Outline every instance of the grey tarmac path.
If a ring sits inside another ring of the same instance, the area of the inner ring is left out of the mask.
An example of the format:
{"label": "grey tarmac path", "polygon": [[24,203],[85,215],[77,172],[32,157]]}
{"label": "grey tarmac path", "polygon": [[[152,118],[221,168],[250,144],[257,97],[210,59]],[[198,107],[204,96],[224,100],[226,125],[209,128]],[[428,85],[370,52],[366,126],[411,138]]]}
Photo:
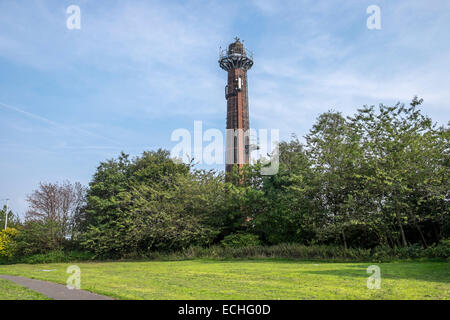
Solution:
{"label": "grey tarmac path", "polygon": [[69,289],[64,285],[54,283],[50,282],[26,278],[25,277],[5,275],[0,275],[0,278],[6,279],[38,292],[46,296],[55,300],[114,300],[113,298],[93,293],[83,290]]}

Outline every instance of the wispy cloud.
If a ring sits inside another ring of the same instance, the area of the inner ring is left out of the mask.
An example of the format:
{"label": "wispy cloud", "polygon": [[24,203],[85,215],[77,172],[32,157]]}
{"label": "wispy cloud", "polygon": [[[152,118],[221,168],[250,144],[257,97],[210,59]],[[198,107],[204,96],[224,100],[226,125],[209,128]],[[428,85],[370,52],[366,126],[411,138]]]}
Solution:
{"label": "wispy cloud", "polygon": [[[0,187],[0,194],[11,192],[17,197],[39,180],[72,178],[87,183],[99,161],[115,156],[121,150],[136,154],[147,148],[171,147],[170,136],[172,130],[183,127],[191,130],[193,120],[202,120],[210,127],[224,129],[226,107],[223,91],[227,74],[217,66],[218,46],[226,46],[235,35],[240,36],[254,53],[255,63],[249,74],[250,123],[257,128],[280,128],[282,138],[288,138],[291,131],[304,136],[320,113],[332,108],[350,114],[364,104],[407,102],[416,94],[425,99],[425,110],[433,119],[446,123],[450,116],[449,78],[446,71],[450,69],[450,2],[443,0],[428,1],[386,0],[322,0],[182,1],[144,0],[74,1],[81,7],[82,30],[71,31],[66,28],[66,8],[75,2],[66,0],[32,1],[25,6],[19,1],[0,1],[0,117],[0,174],[7,187]],[[373,31],[366,29],[366,7],[375,3],[381,7],[382,30]]]}
{"label": "wispy cloud", "polygon": [[[277,6],[271,1],[254,1],[257,8],[269,17],[283,16],[283,22],[290,33],[277,36],[274,40],[260,39],[271,43],[271,48],[255,65],[251,107],[254,116],[260,125],[283,127],[284,137],[288,137],[290,132],[306,133],[317,115],[332,108],[350,114],[363,104],[394,103],[398,101],[407,103],[415,94],[425,99],[425,112],[444,124],[450,115],[448,87],[450,83],[446,70],[450,67],[449,42],[450,37],[446,30],[449,25],[449,10],[440,11],[450,7],[447,1],[431,7],[428,2],[390,1],[378,1],[382,14],[383,28],[379,31],[369,31],[365,26],[365,9],[372,1],[342,1],[337,2],[321,1],[289,1],[285,6]],[[307,23],[311,28],[304,28]]]}
{"label": "wispy cloud", "polygon": [[82,135],[92,138],[99,138],[106,141],[110,143],[116,144],[116,141],[85,129],[73,126],[57,123],[44,117],[38,115],[24,110],[23,109],[0,102],[0,106],[7,109],[12,110],[16,112],[32,119],[37,120],[44,123],[49,125],[57,129],[63,129],[66,133],[79,136]]}

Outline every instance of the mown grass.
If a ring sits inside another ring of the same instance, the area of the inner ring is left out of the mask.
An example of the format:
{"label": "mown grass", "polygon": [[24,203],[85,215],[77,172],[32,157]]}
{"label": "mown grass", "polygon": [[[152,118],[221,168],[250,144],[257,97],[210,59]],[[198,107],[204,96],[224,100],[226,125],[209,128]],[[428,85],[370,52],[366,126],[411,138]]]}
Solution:
{"label": "mown grass", "polygon": [[0,279],[0,300],[51,300],[43,295],[39,293],[33,291],[22,286],[9,281],[5,279]]}
{"label": "mown grass", "polygon": [[[381,288],[371,290],[367,288],[366,282],[369,275],[365,269],[374,263],[327,263],[315,261],[272,260],[234,260],[224,261],[200,259],[181,261],[105,262],[76,263],[81,269],[81,285],[83,289],[121,299],[306,299],[450,299],[450,267],[448,262],[409,262],[377,263],[381,270]],[[66,269],[70,264],[65,263],[55,264],[23,265],[10,265],[0,266],[0,274],[18,275],[65,284],[67,278]],[[51,272],[41,271],[57,269]]]}

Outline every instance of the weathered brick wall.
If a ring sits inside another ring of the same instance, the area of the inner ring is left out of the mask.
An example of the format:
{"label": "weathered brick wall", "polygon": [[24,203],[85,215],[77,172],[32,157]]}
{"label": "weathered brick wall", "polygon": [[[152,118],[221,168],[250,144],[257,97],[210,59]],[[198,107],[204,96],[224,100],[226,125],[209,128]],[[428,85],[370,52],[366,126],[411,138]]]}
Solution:
{"label": "weathered brick wall", "polygon": [[[242,129],[245,133],[249,128],[249,119],[248,96],[247,72],[239,67],[228,71],[228,87],[227,110],[227,129]],[[243,138],[242,136],[239,136],[234,142],[234,148],[230,150],[230,141],[227,142],[227,148],[226,152],[233,152],[231,159],[235,159],[236,162],[241,163],[249,163],[249,155],[246,151],[246,145],[248,145],[248,137]],[[241,89],[238,91],[238,79],[241,78]],[[230,171],[232,168],[231,164],[226,166],[226,171]]]}

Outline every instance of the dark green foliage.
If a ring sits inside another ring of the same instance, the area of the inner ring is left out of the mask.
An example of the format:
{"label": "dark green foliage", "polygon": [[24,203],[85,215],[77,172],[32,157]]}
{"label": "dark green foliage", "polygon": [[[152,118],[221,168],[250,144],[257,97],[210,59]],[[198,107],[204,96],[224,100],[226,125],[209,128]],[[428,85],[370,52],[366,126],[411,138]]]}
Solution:
{"label": "dark green foliage", "polygon": [[224,183],[223,177],[212,172],[196,171],[191,166],[172,162],[167,151],[147,152],[132,161],[123,153],[118,159],[101,164],[91,183],[82,244],[99,255],[120,256],[131,254],[143,254],[150,251],[178,250],[195,245],[205,246],[220,242],[226,236],[224,243],[234,243],[230,240],[240,234],[253,234],[265,244],[300,243],[305,245],[324,244],[346,248],[407,247],[412,257],[416,246],[433,248],[440,240],[449,236],[449,210],[447,193],[449,189],[449,129],[442,127],[438,128],[417,109],[423,102],[415,98],[409,106],[398,104],[392,107],[363,107],[352,117],[344,118],[339,112],[328,112],[320,115],[303,144],[294,135],[293,140],[279,144],[280,164],[278,174],[263,177],[260,164],[245,166],[241,172],[236,171],[230,180],[235,183]]}
{"label": "dark green foliage", "polygon": [[392,248],[379,246],[371,249],[357,248],[346,249],[342,246],[312,245],[304,245],[293,243],[287,244],[287,243],[270,246],[249,246],[239,247],[214,245],[207,248],[203,247],[191,247],[181,251],[169,253],[151,252],[144,257],[148,259],[167,260],[177,260],[203,258],[214,259],[247,259],[270,258],[298,259],[305,260],[326,260],[349,261],[382,261],[420,259],[434,259],[441,260],[450,259],[450,242],[442,241],[438,244],[425,249],[419,246],[401,247]]}
{"label": "dark green foliage", "polygon": [[45,253],[54,250],[61,250],[67,244],[68,240],[62,238],[62,242],[54,238],[52,233],[48,230],[52,230],[56,233],[60,226],[54,221],[46,220],[44,221],[27,221],[20,230],[16,238],[16,253],[18,256],[22,256]]}
{"label": "dark green foliage", "polygon": [[192,171],[189,165],[175,163],[169,157],[169,152],[162,150],[154,152],[146,152],[140,157],[130,160],[124,153],[116,160],[111,160],[100,165],[91,183],[83,222],[84,228],[80,241],[84,247],[100,256],[120,257],[133,252],[145,252],[153,250],[177,250],[193,245],[208,245],[220,231],[221,219],[217,216],[223,196],[223,188],[220,178],[210,172]]}
{"label": "dark green foliage", "polygon": [[224,238],[221,242],[222,246],[227,247],[239,248],[240,247],[248,247],[261,245],[261,243],[257,235],[247,233],[239,232],[237,233],[231,234],[224,237]]}
{"label": "dark green foliage", "polygon": [[66,252],[62,251],[51,251],[44,254],[37,254],[25,257],[20,260],[20,263],[38,264],[47,263],[54,263],[75,262],[88,261],[93,259],[94,255],[91,253],[83,251],[70,251]]}
{"label": "dark green foliage", "polygon": [[68,251],[58,250],[56,251],[49,251],[45,253],[41,253],[14,257],[10,259],[6,259],[0,260],[0,264],[15,264],[20,263],[33,264],[56,263],[75,262],[88,261],[94,258],[94,254],[84,251]]}
{"label": "dark green foliage", "polygon": [[258,187],[261,193],[260,197],[264,205],[255,210],[254,222],[255,228],[258,232],[262,234],[267,243],[272,244],[284,243],[288,242],[309,243],[315,235],[310,226],[315,223],[312,219],[316,212],[315,205],[313,201],[314,195],[311,187],[313,179],[312,171],[304,149],[296,137],[289,142],[282,142],[279,147],[280,151],[280,164],[278,173],[272,176],[264,176],[260,187]]}
{"label": "dark green foliage", "polygon": [[[417,245],[406,247],[395,247],[379,246],[372,249],[354,248],[346,249],[341,246],[313,245],[303,245],[294,243],[269,246],[258,245],[244,246],[233,246],[213,245],[208,247],[194,246],[177,251],[170,252],[166,251],[154,251],[143,253],[126,253],[122,258],[126,260],[167,260],[204,259],[258,259],[263,258],[313,260],[348,261],[373,261],[377,262],[384,261],[417,259],[430,260],[446,260],[450,262],[450,240],[443,240],[437,245],[433,245],[425,249]],[[27,263],[31,264],[94,261],[99,259],[94,254],[83,251],[51,251],[44,254],[36,254],[28,256],[0,259],[0,264],[6,264]]]}
{"label": "dark green foliage", "polygon": [[248,170],[251,177],[246,184],[252,188],[246,193],[252,196],[252,201],[243,205],[254,213],[251,228],[270,244],[285,242],[340,244],[345,248],[354,247],[373,248],[380,245],[392,247],[409,246],[416,243],[425,248],[449,236],[450,213],[448,200],[449,180],[449,129],[435,126],[429,118],[421,114],[418,109],[422,101],[415,98],[408,107],[398,104],[393,107],[380,106],[377,112],[373,106],[360,109],[354,117],[344,118],[340,113],[330,112],[320,115],[306,139],[304,146],[295,139],[280,145],[280,170],[276,175],[267,177],[258,176],[258,170]]}
{"label": "dark green foliage", "polygon": [[296,137],[279,145],[280,160],[278,173],[270,176],[261,175],[262,164],[246,165],[226,182],[223,175],[212,171],[197,170],[192,166],[171,161],[166,150],[146,152],[132,160],[123,152],[118,158],[101,163],[94,175],[87,193],[86,206],[81,210],[78,206],[69,220],[44,219],[27,221],[20,229],[16,245],[21,255],[43,254],[56,249],[86,249],[98,258],[128,258],[173,256],[178,257],[272,257],[308,259],[370,259],[449,258],[449,244],[444,240],[450,236],[449,177],[449,127],[438,127],[418,109],[423,102],[415,97],[409,106],[398,104],[394,106],[363,107],[352,117],[343,117],[340,113],[331,111],[320,115],[302,144]]}
{"label": "dark green foliage", "polygon": [[21,256],[44,253],[51,251],[55,251],[72,248],[75,244],[75,241],[77,220],[80,215],[85,199],[85,188],[79,183],[71,183],[66,181],[62,183],[40,183],[38,189],[34,190],[32,194],[27,197],[29,208],[26,214],[24,223],[18,226],[19,233],[16,238],[15,247],[16,255]]}

